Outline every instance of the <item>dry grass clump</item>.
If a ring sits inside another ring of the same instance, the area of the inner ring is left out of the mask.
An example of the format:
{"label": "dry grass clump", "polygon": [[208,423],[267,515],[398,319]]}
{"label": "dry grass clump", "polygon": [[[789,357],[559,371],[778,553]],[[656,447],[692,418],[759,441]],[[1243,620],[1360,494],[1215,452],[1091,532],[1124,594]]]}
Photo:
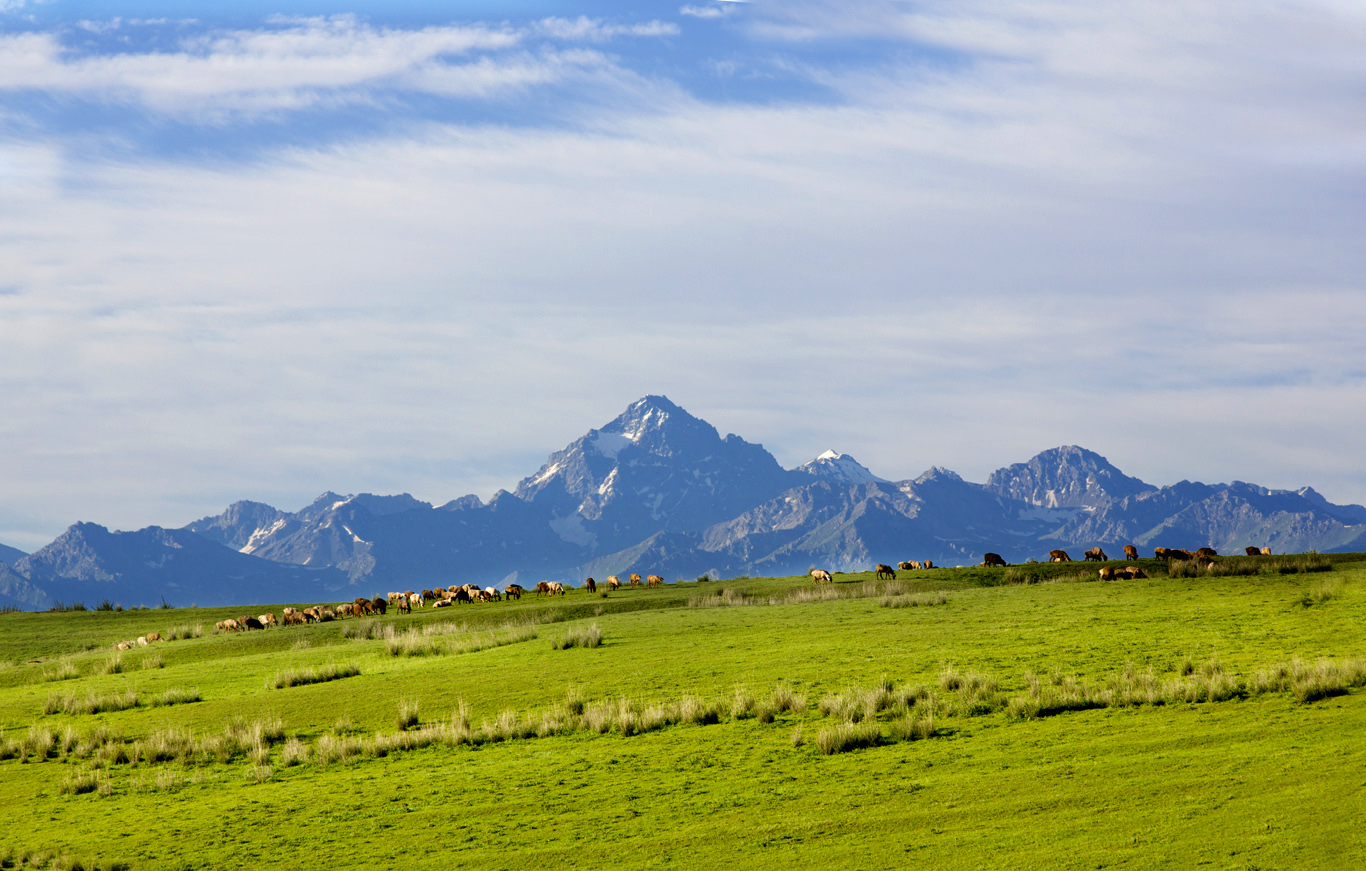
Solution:
{"label": "dry grass clump", "polygon": [[187,623],[170,628],[165,634],[167,641],[183,640],[202,637],[203,633],[203,623]]}
{"label": "dry grass clump", "polygon": [[411,699],[400,699],[398,706],[397,725],[402,732],[415,727],[419,724],[419,704],[417,700]]}
{"label": "dry grass clump", "polygon": [[1351,689],[1366,686],[1366,660],[1350,659],[1339,662],[1322,658],[1312,665],[1296,659],[1289,662],[1258,671],[1247,687],[1251,693],[1290,692],[1298,703],[1307,703],[1345,694]]}
{"label": "dry grass clump", "polygon": [[317,669],[311,668],[290,669],[276,673],[275,677],[266,683],[268,688],[284,688],[325,682],[360,675],[360,666],[354,662],[346,664],[331,663]]}
{"label": "dry grass clump", "polygon": [[112,793],[112,787],[107,775],[100,771],[91,769],[79,769],[70,773],[59,782],[59,792],[64,795],[76,795],[97,792],[101,795],[106,796]]}
{"label": "dry grass clump", "polygon": [[779,595],[766,596],[758,595],[748,595],[734,589],[719,589],[689,598],[686,605],[696,608],[734,606],[770,606],[862,598],[891,597],[909,593],[912,587],[902,582],[887,582],[866,581],[859,583],[802,586]]}
{"label": "dry grass clump", "polygon": [[386,651],[392,656],[406,656],[410,657],[419,656],[438,655],[444,652],[444,645],[439,641],[423,634],[415,628],[410,628],[402,632],[395,632],[393,625],[383,627],[388,631],[384,637]]}
{"label": "dry grass clump", "polygon": [[44,708],[44,714],[64,713],[69,714],[93,714],[131,709],[139,704],[138,693],[130,688],[122,692],[99,694],[92,691],[84,695],[66,694],[55,694],[47,698]]}
{"label": "dry grass clump", "polygon": [[599,626],[595,623],[585,627],[574,627],[569,630],[564,638],[552,640],[552,649],[563,650],[575,647],[594,648],[600,646],[603,634]]}
{"label": "dry grass clump", "polygon": [[93,673],[101,675],[110,675],[122,673],[125,669],[125,665],[122,657],[121,652],[116,652],[108,657],[96,663],[93,668]]}
{"label": "dry grass clump", "polygon": [[843,722],[822,729],[817,733],[816,746],[823,755],[827,755],[875,746],[879,743],[881,737],[880,728],[876,722],[853,723]]}
{"label": "dry grass clump", "polygon": [[42,673],[42,681],[47,682],[56,682],[80,677],[80,673],[73,662],[68,659],[63,659],[49,669],[45,669]]}
{"label": "dry grass clump", "polygon": [[1343,590],[1343,585],[1341,581],[1335,578],[1320,580],[1313,584],[1303,592],[1298,601],[1301,606],[1306,608],[1325,604],[1330,601],[1341,597]]}
{"label": "dry grass clump", "polygon": [[770,694],[769,698],[758,703],[755,709],[754,716],[762,723],[773,723],[777,715],[787,712],[802,713],[807,709],[807,699],[805,695],[799,694],[784,684],[776,684]]}
{"label": "dry grass clump", "polygon": [[169,687],[161,695],[153,698],[150,706],[157,707],[196,702],[201,701],[201,696],[197,688]]}
{"label": "dry grass clump", "polygon": [[995,678],[975,671],[959,672],[953,665],[948,665],[941,672],[939,679],[939,688],[947,694],[941,701],[950,714],[961,716],[978,716],[988,714],[1001,709],[1006,703],[1000,692]]}
{"label": "dry grass clump", "polygon": [[898,594],[883,594],[878,601],[881,607],[895,608],[924,607],[947,604],[947,595],[945,591],[937,591],[939,592],[922,595]]}

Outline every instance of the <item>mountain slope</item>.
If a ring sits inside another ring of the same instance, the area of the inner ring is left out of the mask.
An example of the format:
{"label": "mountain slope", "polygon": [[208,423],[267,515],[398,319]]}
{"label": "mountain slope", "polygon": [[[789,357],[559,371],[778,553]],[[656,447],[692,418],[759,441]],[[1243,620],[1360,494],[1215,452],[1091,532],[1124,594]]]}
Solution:
{"label": "mountain slope", "polygon": [[242,602],[272,602],[332,598],[332,591],[340,588],[347,578],[331,567],[313,570],[262,560],[225,547],[190,531],[150,527],[133,532],[113,532],[92,523],[77,523],[45,547],[17,562],[13,570],[49,596],[68,600],[82,599],[91,605],[104,599],[128,606],[155,606],[163,600],[175,605],[215,605]]}

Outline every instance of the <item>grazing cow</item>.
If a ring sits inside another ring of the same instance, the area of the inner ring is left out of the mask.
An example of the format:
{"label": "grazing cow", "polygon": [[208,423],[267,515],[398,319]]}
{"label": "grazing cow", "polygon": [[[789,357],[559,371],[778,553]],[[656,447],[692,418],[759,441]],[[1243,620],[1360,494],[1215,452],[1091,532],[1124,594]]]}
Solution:
{"label": "grazing cow", "polygon": [[1187,550],[1183,549],[1168,549],[1167,554],[1168,558],[1175,559],[1190,560],[1194,558],[1193,554]]}
{"label": "grazing cow", "polygon": [[988,552],[984,556],[983,566],[988,567],[1005,567],[1008,563],[997,553]]}
{"label": "grazing cow", "polygon": [[411,614],[411,604],[409,599],[405,596],[401,596],[395,604],[398,613],[403,614]]}
{"label": "grazing cow", "polygon": [[1273,554],[1270,548],[1265,546],[1260,549],[1260,555],[1270,556]]}
{"label": "grazing cow", "polygon": [[473,603],[472,594],[466,590],[462,589],[457,591],[448,599],[442,600],[447,602],[466,603]]}
{"label": "grazing cow", "polygon": [[483,589],[483,591],[491,601],[502,601],[502,596],[495,587],[490,586]]}
{"label": "grazing cow", "polygon": [[548,593],[551,595],[565,595],[565,589],[563,584],[559,582],[548,582]]}
{"label": "grazing cow", "polygon": [[1154,549],[1155,557],[1161,559],[1165,559],[1168,555],[1168,549],[1164,547],[1155,547]]}
{"label": "grazing cow", "polygon": [[245,630],[261,630],[265,628],[263,623],[254,617],[247,616],[238,618],[239,625]]}
{"label": "grazing cow", "polygon": [[1135,546],[1131,544],[1123,545],[1123,551],[1125,555],[1126,559],[1137,560],[1138,558],[1138,552]]}
{"label": "grazing cow", "polygon": [[927,559],[927,560],[922,561],[921,566],[924,570],[932,569],[935,567],[932,561]]}
{"label": "grazing cow", "polygon": [[377,596],[369,603],[372,611],[376,611],[382,616],[386,614],[387,612],[388,603],[386,599]]}
{"label": "grazing cow", "polygon": [[520,585],[515,584],[511,584],[504,588],[505,596],[510,599],[514,598],[519,600],[525,591]]}
{"label": "grazing cow", "polygon": [[1084,552],[1084,559],[1088,561],[1108,561],[1108,556],[1106,556],[1101,548],[1098,546]]}
{"label": "grazing cow", "polygon": [[1144,579],[1148,577],[1140,568],[1131,565],[1125,567],[1117,572],[1117,574],[1122,574],[1131,580],[1138,579]]}
{"label": "grazing cow", "polygon": [[584,585],[589,593],[593,593],[596,592],[596,584],[595,580],[591,576],[586,580]]}
{"label": "grazing cow", "polygon": [[1072,561],[1071,557],[1067,554],[1065,550],[1057,549],[1049,551],[1050,562],[1067,562]]}
{"label": "grazing cow", "polygon": [[240,631],[238,621],[232,618],[228,618],[215,624],[219,631],[226,632],[233,632]]}
{"label": "grazing cow", "polygon": [[661,586],[665,581],[662,576],[652,574],[647,576],[646,580],[649,587]]}
{"label": "grazing cow", "polygon": [[306,619],[301,611],[292,607],[286,607],[283,611],[283,621],[285,625],[302,625],[306,623]]}
{"label": "grazing cow", "polygon": [[641,575],[634,573],[629,575],[628,579],[632,587],[641,586],[642,582]]}
{"label": "grazing cow", "polygon": [[323,604],[317,607],[317,614],[320,622],[328,622],[337,619],[337,612],[332,606]]}
{"label": "grazing cow", "polygon": [[159,632],[153,632],[149,633],[145,636],[149,642],[155,642],[164,640]]}
{"label": "grazing cow", "polygon": [[1115,570],[1111,567],[1106,566],[1099,569],[1099,574],[1100,580],[1105,581],[1114,580],[1116,575]]}
{"label": "grazing cow", "polygon": [[1216,550],[1210,547],[1201,547],[1195,552],[1195,556],[1202,559],[1209,560],[1218,555]]}
{"label": "grazing cow", "polygon": [[819,569],[812,569],[810,573],[813,579],[813,583],[819,584],[824,583],[834,583],[831,575],[827,570]]}
{"label": "grazing cow", "polygon": [[888,564],[877,564],[875,567],[875,579],[883,579],[884,577],[891,579],[896,579],[896,573]]}
{"label": "grazing cow", "polygon": [[922,568],[922,564],[918,561],[911,560],[913,561],[903,561],[898,563],[897,570],[918,570]]}
{"label": "grazing cow", "polygon": [[620,588],[621,584],[617,576],[613,575],[609,575],[607,580],[609,589],[611,591],[615,591]]}
{"label": "grazing cow", "polygon": [[1245,549],[1245,554],[1248,556],[1257,556],[1261,554],[1261,550],[1255,546],[1246,546]]}
{"label": "grazing cow", "polygon": [[266,627],[278,627],[279,623],[273,613],[267,612],[258,616],[258,620]]}
{"label": "grazing cow", "polygon": [[433,590],[425,589],[420,594],[423,599],[429,599],[436,598],[437,594]]}
{"label": "grazing cow", "polygon": [[549,582],[543,581],[536,584],[536,594],[539,596],[544,595],[549,593],[550,589]]}

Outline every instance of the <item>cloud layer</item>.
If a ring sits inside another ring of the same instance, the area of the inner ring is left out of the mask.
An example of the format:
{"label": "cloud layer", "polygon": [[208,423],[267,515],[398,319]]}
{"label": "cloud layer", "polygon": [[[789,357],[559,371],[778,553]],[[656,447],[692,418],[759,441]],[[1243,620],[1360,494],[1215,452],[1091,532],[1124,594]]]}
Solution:
{"label": "cloud layer", "polygon": [[[346,17],[264,22],[256,29],[123,24],[83,41],[90,28],[0,33],[0,387],[6,399],[0,541],[36,548],[77,518],[126,527],[181,524],[244,497],[296,508],[323,490],[407,492],[435,501],[511,486],[558,448],[646,392],[661,392],[725,430],[762,442],[790,467],[834,446],[893,479],[944,464],[973,479],[1056,444],[1081,443],[1154,484],[1194,477],[1316,487],[1334,500],[1366,501],[1366,475],[1350,441],[1366,409],[1358,338],[1366,324],[1362,132],[1354,87],[1366,56],[1366,15],[1331,2],[1267,8],[1220,2],[1126,11],[1065,2],[868,4],[724,4],[740,11],[708,19],[685,5],[674,20],[547,19],[402,27]],[[196,130],[193,153],[158,146],[164,131]],[[213,147],[214,138],[263,138],[249,157]]]}

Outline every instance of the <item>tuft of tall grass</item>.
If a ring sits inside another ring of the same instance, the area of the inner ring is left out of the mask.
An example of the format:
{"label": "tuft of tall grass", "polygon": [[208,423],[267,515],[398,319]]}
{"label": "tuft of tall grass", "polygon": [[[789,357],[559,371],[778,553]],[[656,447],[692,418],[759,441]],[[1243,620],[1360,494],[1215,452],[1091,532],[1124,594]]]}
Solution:
{"label": "tuft of tall grass", "polygon": [[169,687],[159,696],[153,698],[151,706],[158,707],[197,702],[201,701],[201,696],[197,688]]}
{"label": "tuft of tall grass", "polygon": [[947,604],[947,594],[944,590],[924,595],[894,594],[886,594],[880,597],[879,602],[881,607],[895,608],[924,607]]}
{"label": "tuft of tall grass", "polygon": [[281,750],[280,757],[280,763],[286,767],[290,767],[302,764],[308,761],[310,748],[295,735],[287,740]]}
{"label": "tuft of tall grass", "polygon": [[56,694],[48,697],[44,709],[45,714],[65,713],[70,714],[91,714],[127,710],[137,706],[139,701],[137,692],[130,688],[121,693],[96,694],[92,691],[84,695]]}
{"label": "tuft of tall grass", "polygon": [[400,699],[398,706],[397,723],[399,730],[406,731],[419,725],[419,704],[417,700],[411,699]]}
{"label": "tuft of tall grass", "polygon": [[80,673],[73,662],[68,659],[63,659],[56,664],[50,669],[45,669],[42,674],[42,680],[45,682],[56,682],[80,677]]}
{"label": "tuft of tall grass", "polygon": [[103,660],[95,664],[94,673],[104,675],[110,675],[122,673],[125,669],[125,665],[122,657],[121,652],[115,652]]}
{"label": "tuft of tall grass", "polygon": [[879,725],[875,722],[852,723],[842,722],[820,730],[817,735],[816,746],[823,755],[829,755],[877,745],[881,737]]}
{"label": "tuft of tall grass", "polygon": [[[111,793],[112,789],[107,776],[96,770],[86,769],[71,772],[59,782],[59,793],[66,795],[77,795],[98,792],[102,795],[107,795]],[[44,865],[50,864],[45,861]]]}
{"label": "tuft of tall grass", "polygon": [[277,672],[273,679],[267,682],[267,688],[283,688],[331,681],[359,675],[361,669],[355,662],[346,664],[331,663],[318,668],[296,668]]}
{"label": "tuft of tall grass", "polygon": [[563,650],[575,647],[594,648],[600,646],[603,634],[599,626],[595,623],[585,627],[572,627],[562,639],[556,639],[551,641],[552,649]]}

